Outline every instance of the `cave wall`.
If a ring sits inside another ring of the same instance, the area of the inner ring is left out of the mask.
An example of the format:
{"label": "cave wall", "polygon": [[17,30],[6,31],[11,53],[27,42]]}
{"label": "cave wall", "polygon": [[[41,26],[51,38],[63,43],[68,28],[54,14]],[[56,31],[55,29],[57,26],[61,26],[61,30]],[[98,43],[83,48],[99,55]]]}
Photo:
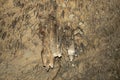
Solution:
{"label": "cave wall", "polygon": [[[0,0],[0,80],[37,80],[119,80],[120,78],[120,53],[119,55],[120,49],[120,34],[119,36],[120,29],[119,24],[120,26],[120,1],[118,0],[61,0]],[[58,59],[55,60],[55,67],[48,72],[47,72],[43,66],[41,58],[41,51],[43,47],[42,42],[42,37],[40,31],[43,27],[47,26],[51,26],[51,22],[53,23],[52,26],[57,26],[61,28],[60,34],[58,35],[62,35],[65,30],[65,36],[62,36],[63,40],[62,42],[64,45],[62,50],[64,55],[60,60]],[[67,44],[63,42],[69,42],[69,34],[75,34],[75,31],[81,35],[75,35],[75,39],[74,41],[77,45],[77,57],[75,57],[74,61],[70,63],[66,50],[66,46]],[[83,52],[79,52],[82,48]]]}

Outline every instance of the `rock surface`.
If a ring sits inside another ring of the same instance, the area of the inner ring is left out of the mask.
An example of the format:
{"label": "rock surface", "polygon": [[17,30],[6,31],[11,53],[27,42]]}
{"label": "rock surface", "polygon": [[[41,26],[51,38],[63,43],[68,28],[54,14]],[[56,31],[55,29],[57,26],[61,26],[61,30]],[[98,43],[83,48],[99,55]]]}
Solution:
{"label": "rock surface", "polygon": [[[0,80],[120,80],[120,5],[120,0],[0,0]],[[48,27],[51,26],[51,21],[53,26],[59,26],[57,29],[61,30],[58,37],[60,37],[62,45],[62,58],[55,58],[55,64],[53,69],[50,69],[48,73],[43,66],[41,58],[41,51],[43,46],[42,43],[42,36],[39,31],[44,27]],[[71,43],[71,37],[74,33],[74,39],[76,52],[77,56],[76,55],[71,63],[67,54],[67,48]]]}

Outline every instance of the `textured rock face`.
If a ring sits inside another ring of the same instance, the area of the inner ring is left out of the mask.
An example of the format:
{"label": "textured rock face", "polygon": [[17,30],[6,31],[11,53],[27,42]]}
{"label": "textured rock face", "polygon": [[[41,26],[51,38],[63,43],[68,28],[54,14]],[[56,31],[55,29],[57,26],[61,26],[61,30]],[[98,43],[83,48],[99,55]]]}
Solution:
{"label": "textured rock face", "polygon": [[[120,38],[119,34],[120,30],[119,24],[120,25],[120,0],[0,0],[0,80],[119,80],[120,78]],[[43,67],[44,63],[48,63],[46,64],[52,63],[54,67],[47,72],[45,67]],[[44,50],[43,55],[40,53]],[[43,63],[42,57],[45,61]],[[51,53],[53,57],[51,59]],[[57,58],[61,56],[61,58]]]}

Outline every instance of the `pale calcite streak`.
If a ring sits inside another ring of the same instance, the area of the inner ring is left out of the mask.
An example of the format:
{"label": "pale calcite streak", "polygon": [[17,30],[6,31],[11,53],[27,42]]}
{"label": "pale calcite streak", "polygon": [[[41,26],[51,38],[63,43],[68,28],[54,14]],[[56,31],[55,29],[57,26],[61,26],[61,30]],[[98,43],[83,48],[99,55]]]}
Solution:
{"label": "pale calcite streak", "polygon": [[68,53],[70,61],[74,61],[73,60],[75,53],[75,48],[74,41],[72,41],[72,45],[71,43],[70,47],[68,47]]}

